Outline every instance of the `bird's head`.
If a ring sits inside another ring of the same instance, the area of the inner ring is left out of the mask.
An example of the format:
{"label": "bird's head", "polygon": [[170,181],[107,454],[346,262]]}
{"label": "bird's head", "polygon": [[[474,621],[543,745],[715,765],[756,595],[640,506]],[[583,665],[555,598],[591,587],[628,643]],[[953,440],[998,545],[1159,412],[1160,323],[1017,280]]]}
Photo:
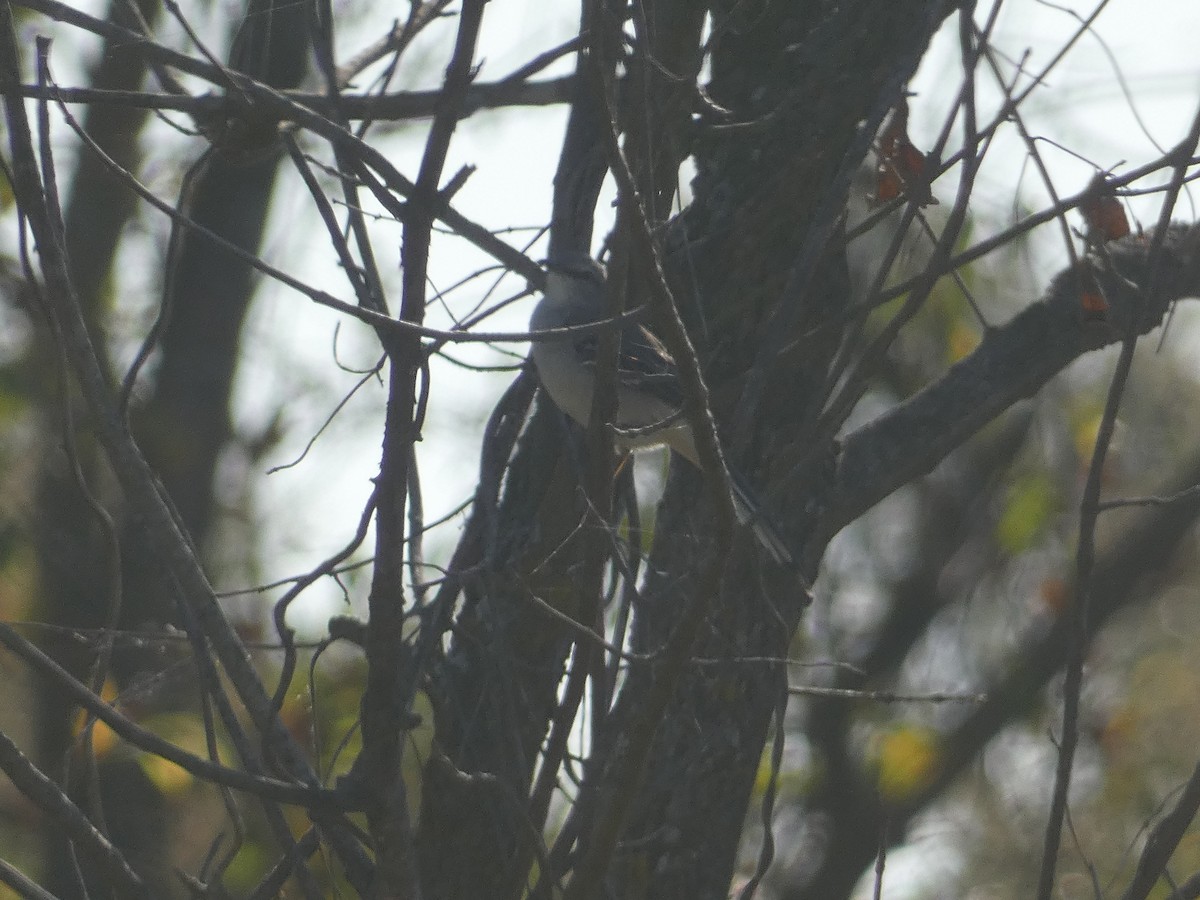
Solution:
{"label": "bird's head", "polygon": [[571,250],[554,254],[546,260],[547,277],[545,293],[552,300],[567,301],[573,293],[584,289],[590,294],[602,295],[606,277],[606,271],[603,265],[589,254],[583,251]]}

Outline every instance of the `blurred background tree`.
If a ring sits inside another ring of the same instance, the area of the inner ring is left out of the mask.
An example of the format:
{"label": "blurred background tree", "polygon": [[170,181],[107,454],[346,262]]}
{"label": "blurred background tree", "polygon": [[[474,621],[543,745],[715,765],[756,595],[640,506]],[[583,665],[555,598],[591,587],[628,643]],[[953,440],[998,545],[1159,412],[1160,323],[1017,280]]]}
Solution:
{"label": "blurred background tree", "polygon": [[[1127,77],[1128,56],[1104,40],[1136,21],[1162,48],[1199,21],[1190,6],[1159,0],[1148,15],[1105,2],[1076,11],[1025,0],[989,4],[585,2],[579,18],[513,2],[411,3],[399,22],[371,10],[253,0],[243,9],[119,1],[97,16],[46,0],[22,0],[0,13],[6,168],[0,442],[0,659],[11,684],[0,717],[0,890],[15,896],[782,897],[1200,897],[1196,835],[1195,518],[1200,509],[1192,311],[1200,267],[1188,198],[1200,126],[1193,70],[1159,82]],[[776,567],[731,520],[720,477],[648,455],[635,468],[611,455],[611,432],[569,427],[520,364],[525,316],[547,247],[603,253],[615,303],[641,307],[678,360],[695,429],[711,411],[725,458],[753,482],[798,562]]]}

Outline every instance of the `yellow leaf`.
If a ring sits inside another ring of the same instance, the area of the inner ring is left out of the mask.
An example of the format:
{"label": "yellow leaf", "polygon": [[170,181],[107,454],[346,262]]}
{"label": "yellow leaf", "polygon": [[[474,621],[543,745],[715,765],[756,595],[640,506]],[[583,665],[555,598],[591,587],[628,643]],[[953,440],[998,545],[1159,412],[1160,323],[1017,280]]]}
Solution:
{"label": "yellow leaf", "polygon": [[1059,498],[1056,484],[1044,473],[1030,473],[1017,478],[1008,491],[1005,506],[996,527],[997,540],[1005,551],[1015,554],[1026,550],[1045,529],[1059,506]]}
{"label": "yellow leaf", "polygon": [[912,726],[904,726],[891,731],[879,738],[875,760],[877,768],[879,793],[885,801],[900,802],[921,791],[930,784],[939,766],[939,754],[934,733],[928,729]]}
{"label": "yellow leaf", "polygon": [[[182,749],[204,758],[208,757],[207,743],[203,722],[197,717],[184,713],[164,713],[147,718],[143,725]],[[146,775],[165,796],[178,795],[192,786],[194,782],[193,776],[175,764],[151,753],[138,751],[136,759]],[[235,758],[223,739],[217,738],[219,757],[225,761]]]}
{"label": "yellow leaf", "polygon": [[1078,458],[1085,463],[1091,460],[1103,415],[1103,409],[1099,407],[1088,407],[1087,409],[1076,412],[1072,417],[1071,427],[1073,440]]}
{"label": "yellow leaf", "polygon": [[[92,724],[91,743],[92,749],[97,758],[104,758],[116,745],[118,740],[114,732],[102,721],[94,720]],[[73,725],[73,735],[79,738],[88,721],[88,714],[86,710],[80,708],[76,713]],[[110,703],[117,697],[117,686],[111,679],[107,679],[101,689],[101,699]]]}
{"label": "yellow leaf", "polygon": [[155,755],[147,753],[139,753],[137,758],[139,764],[149,780],[156,786],[161,793],[168,796],[183,792],[191,786],[193,781],[192,775],[174,763]]}
{"label": "yellow leaf", "polygon": [[432,705],[427,694],[419,690],[414,698],[413,713],[421,719],[420,724],[407,732],[407,739],[401,765],[410,821],[415,828],[419,821],[421,808],[424,771],[432,753],[434,734],[435,730]]}
{"label": "yellow leaf", "polygon": [[980,335],[976,329],[961,319],[957,319],[951,323],[948,332],[946,350],[948,363],[955,363],[970,354],[980,344]]}

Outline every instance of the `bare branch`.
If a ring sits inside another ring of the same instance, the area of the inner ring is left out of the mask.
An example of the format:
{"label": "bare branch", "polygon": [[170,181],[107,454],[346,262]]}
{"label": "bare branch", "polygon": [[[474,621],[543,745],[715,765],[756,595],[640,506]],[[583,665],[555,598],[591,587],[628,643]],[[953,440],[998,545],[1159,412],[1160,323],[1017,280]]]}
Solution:
{"label": "bare branch", "polygon": [[115,883],[126,896],[148,899],[151,895],[139,876],[131,868],[123,856],[95,827],[61,789],[31,763],[5,733],[0,732],[0,767],[16,787],[40,809],[64,827],[72,839],[97,856]]}
{"label": "bare branch", "polygon": [[1089,321],[1082,308],[1080,274],[1068,270],[1056,276],[1043,299],[1034,302],[1006,324],[989,331],[974,352],[950,368],[941,378],[891,411],[846,436],[842,444],[835,492],[832,498],[834,531],[849,522],[901,485],[932,470],[943,457],[1018,400],[1030,396],[1077,357],[1119,340],[1124,325],[1136,319],[1141,334],[1152,330],[1175,300],[1200,295],[1200,229],[1173,224],[1165,233],[1159,293],[1144,303],[1138,291],[1149,283],[1150,241],[1136,236],[1106,246],[1112,267],[1095,258],[1086,263],[1088,272],[1099,281],[1112,308],[1108,322]]}
{"label": "bare branch", "polygon": [[0,622],[0,643],[21,658],[59,689],[123,739],[144,750],[171,762],[200,779],[244,791],[271,800],[318,809],[350,809],[351,805],[346,798],[334,792],[255,775],[218,765],[188,752],[138,725],[120,713],[15,631],[10,625]]}
{"label": "bare branch", "polygon": [[[38,173],[24,103],[11,89],[18,79],[19,65],[10,7],[0,6],[0,90],[4,95],[13,168],[13,188],[34,237],[40,256],[47,304],[59,328],[66,351],[99,438],[126,493],[127,500],[147,524],[151,542],[178,583],[188,603],[192,605],[237,692],[260,731],[283,764],[301,781],[315,785],[315,775],[279,720],[239,638],[222,611],[184,531],[118,411],[108,380],[96,357],[68,273],[63,246],[57,238],[62,226],[52,218]],[[330,838],[356,882],[368,864],[358,845],[344,838],[336,824],[331,823]]]}

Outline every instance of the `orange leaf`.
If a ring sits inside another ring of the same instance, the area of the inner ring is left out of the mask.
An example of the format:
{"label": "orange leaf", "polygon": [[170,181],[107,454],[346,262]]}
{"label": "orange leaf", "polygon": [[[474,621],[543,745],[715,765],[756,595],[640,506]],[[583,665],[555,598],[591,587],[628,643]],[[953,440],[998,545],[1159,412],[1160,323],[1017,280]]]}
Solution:
{"label": "orange leaf", "polygon": [[906,98],[901,97],[879,138],[878,147],[879,162],[876,173],[876,203],[885,203],[905,193],[922,205],[934,203],[929,187],[925,154],[912,144],[907,134],[908,107]]}
{"label": "orange leaf", "polygon": [[1087,225],[1089,239],[1096,243],[1105,243],[1122,238],[1130,234],[1130,227],[1123,207],[1119,199],[1115,197],[1106,183],[1106,176],[1102,173],[1096,176],[1088,188],[1094,194],[1080,205],[1080,211]]}
{"label": "orange leaf", "polygon": [[1109,309],[1108,304],[1101,293],[1093,291],[1084,291],[1080,298],[1081,306],[1086,315],[1090,317],[1104,317]]}
{"label": "orange leaf", "polygon": [[881,163],[877,171],[875,202],[883,204],[899,197],[903,190],[903,183],[895,168],[886,163]]}

